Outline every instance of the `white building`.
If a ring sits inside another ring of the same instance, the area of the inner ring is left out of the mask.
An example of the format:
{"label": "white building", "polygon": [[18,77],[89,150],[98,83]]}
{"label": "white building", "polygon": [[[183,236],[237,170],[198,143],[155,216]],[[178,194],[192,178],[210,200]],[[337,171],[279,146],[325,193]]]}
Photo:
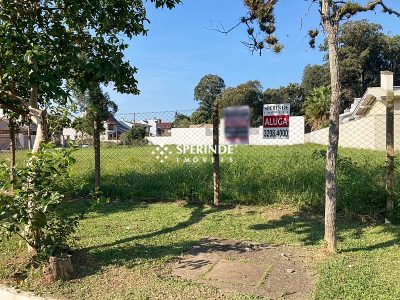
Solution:
{"label": "white building", "polygon": [[[393,86],[393,73],[388,71],[383,71],[381,74],[381,87],[369,87],[362,98],[356,98],[350,108],[340,115],[340,127],[339,146],[344,147],[384,150],[386,146],[386,97],[388,91],[393,91],[395,95],[395,148],[400,147],[400,87]],[[328,128],[314,131],[305,135],[305,142],[328,145]]]}

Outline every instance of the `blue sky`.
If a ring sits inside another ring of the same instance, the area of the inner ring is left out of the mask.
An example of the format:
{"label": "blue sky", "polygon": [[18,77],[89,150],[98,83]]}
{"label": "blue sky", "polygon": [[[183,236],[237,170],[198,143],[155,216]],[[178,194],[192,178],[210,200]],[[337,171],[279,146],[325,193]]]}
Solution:
{"label": "blue sky", "polygon": [[[314,5],[306,16],[310,2],[303,0],[279,0],[276,13],[278,27],[277,34],[285,47],[281,54],[266,52],[261,56],[249,53],[248,49],[240,43],[247,39],[244,27],[239,27],[227,36],[209,29],[221,24],[227,28],[238,22],[239,18],[246,13],[241,0],[183,0],[183,4],[172,10],[156,10],[148,3],[148,17],[151,22],[148,26],[149,31],[147,36],[134,38],[129,42],[130,46],[125,54],[130,63],[139,69],[136,77],[139,82],[140,95],[122,95],[113,91],[111,86],[105,89],[119,106],[119,113],[195,109],[198,105],[193,99],[193,90],[203,75],[216,74],[223,78],[227,86],[235,86],[249,80],[260,80],[264,88],[277,87],[300,81],[303,69],[308,64],[322,63],[323,55],[318,49],[313,50],[308,47],[307,30],[319,26],[317,10]],[[361,14],[357,19],[365,18],[371,21],[382,25],[385,33],[400,34],[400,19],[378,12]],[[387,0],[387,4],[400,10],[400,0]]]}

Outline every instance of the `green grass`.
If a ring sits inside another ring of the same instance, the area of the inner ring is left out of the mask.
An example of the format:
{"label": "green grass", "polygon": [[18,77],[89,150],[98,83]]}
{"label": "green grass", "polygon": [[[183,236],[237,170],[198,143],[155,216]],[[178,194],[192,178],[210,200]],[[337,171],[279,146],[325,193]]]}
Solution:
{"label": "green grass", "polygon": [[[306,144],[306,145],[276,147],[270,146],[242,146],[235,148],[232,157],[233,162],[221,162],[221,198],[224,203],[232,204],[261,205],[277,203],[322,209],[324,204],[325,160],[321,153],[325,150],[324,146]],[[101,156],[102,190],[111,199],[146,201],[168,201],[183,200],[206,203],[212,199],[212,172],[211,155],[204,156],[209,162],[185,163],[176,161],[177,156],[172,156],[164,163],[158,162],[152,153],[155,147],[151,146],[142,147],[103,147]],[[385,152],[379,151],[348,149],[340,149],[338,171],[338,208],[342,211],[361,214],[378,214],[384,210],[385,202]],[[73,196],[86,197],[93,188],[94,176],[93,149],[81,149],[74,153],[77,162],[72,171],[74,181]],[[396,185],[396,195],[400,190],[400,185]],[[400,170],[396,169],[396,177],[400,175]],[[1,153],[0,161],[6,155]],[[25,154],[21,152],[20,159]]]}
{"label": "green grass", "polygon": [[[320,253],[323,235],[323,217],[280,206],[253,206],[218,209],[206,206],[190,206],[182,202],[174,203],[135,204],[126,202],[108,204],[89,214],[81,223],[76,234],[75,247],[78,251],[79,262],[76,266],[76,278],[68,282],[49,283],[44,280],[40,269],[23,273],[25,247],[19,245],[16,239],[0,244],[0,283],[17,284],[19,278],[20,287],[44,295],[72,299],[225,299],[215,288],[170,276],[169,262],[181,255],[204,237],[217,237],[241,240],[250,240],[257,243],[295,245]],[[338,218],[339,253],[318,261],[313,267],[318,274],[314,299],[400,299],[400,226],[363,223],[341,216]],[[256,297],[235,294],[226,296],[226,299],[256,299]],[[75,202],[74,209],[81,209],[81,204]]]}
{"label": "green grass", "polygon": [[[88,215],[79,225],[75,247],[80,257],[75,280],[65,283],[49,283],[44,280],[40,269],[26,271],[25,249],[15,239],[0,244],[0,281],[21,286],[39,293],[74,299],[152,299],[156,298],[209,299],[224,298],[218,291],[210,287],[171,277],[169,271],[169,262],[182,254],[204,237],[219,237],[273,244],[291,244],[316,250],[320,248],[323,236],[323,219],[320,214],[324,199],[324,157],[319,153],[326,148],[315,144],[283,147],[267,147],[247,146],[235,148],[232,163],[221,163],[221,199],[224,204],[249,205],[218,210],[205,206],[192,206],[176,204],[176,199],[187,202],[206,203],[212,199],[212,163],[183,164],[171,158],[165,163],[157,162],[152,153],[154,147],[102,148],[102,191],[116,202]],[[340,213],[349,216],[339,218],[339,253],[322,261],[314,267],[319,276],[315,291],[315,299],[400,299],[400,226],[360,223],[349,219],[350,214],[379,216],[385,206],[385,152],[340,148],[338,174],[338,206]],[[69,193],[76,198],[85,198],[93,187],[93,149],[81,149],[74,153],[77,160],[71,171],[74,183]],[[284,203],[298,209],[313,208],[317,217],[299,213],[283,215],[278,219],[269,218],[270,212],[280,208]],[[227,299],[251,299],[243,295],[232,295]],[[399,185],[396,185],[396,204],[398,217]],[[22,161],[27,153],[18,152],[18,162]],[[73,209],[83,209],[79,200]],[[7,158],[7,154],[1,153],[0,161]]]}

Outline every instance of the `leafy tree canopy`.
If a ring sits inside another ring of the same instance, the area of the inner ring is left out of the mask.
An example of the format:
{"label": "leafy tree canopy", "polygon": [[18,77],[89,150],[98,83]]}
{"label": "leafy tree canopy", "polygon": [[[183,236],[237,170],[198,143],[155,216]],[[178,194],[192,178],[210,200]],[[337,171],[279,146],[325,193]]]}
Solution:
{"label": "leafy tree canopy", "polygon": [[329,66],[326,64],[320,65],[316,64],[314,65],[307,65],[303,71],[302,81],[301,85],[306,95],[310,94],[314,89],[320,87],[325,86],[329,86],[330,84]]}
{"label": "leafy tree canopy", "polygon": [[76,97],[81,110],[83,114],[83,116],[75,120],[73,124],[74,128],[78,130],[89,134],[93,134],[94,124],[95,120],[99,124],[106,120],[113,115],[118,111],[118,107],[115,102],[112,101],[107,93],[103,93],[99,85],[91,86],[91,87],[83,93],[77,93]]}
{"label": "leafy tree canopy", "polygon": [[173,121],[174,127],[179,128],[187,128],[192,124],[191,119],[189,116],[179,113],[176,113],[174,123]]}
{"label": "leafy tree canopy", "polygon": [[236,87],[228,87],[222,94],[220,98],[219,103],[221,109],[220,114],[222,117],[222,109],[231,106],[241,106],[246,105],[250,107],[250,111],[253,125],[259,126],[259,124],[256,125],[257,121],[262,113],[263,96],[261,83],[256,80],[254,81],[249,81],[245,83],[241,84]]}
{"label": "leafy tree canopy", "polygon": [[225,83],[223,79],[217,75],[213,75],[209,74],[204,76],[200,81],[195,88],[194,93],[194,99],[199,102],[200,106],[197,113],[195,115],[195,120],[200,123],[207,123],[211,122],[212,118],[212,113],[213,105],[215,101],[221,94],[225,88]]}
{"label": "leafy tree canopy", "polygon": [[291,106],[291,115],[296,116],[302,115],[302,108],[305,96],[305,93],[303,88],[300,84],[296,83],[290,83],[285,87],[281,87],[277,89],[268,89],[264,91],[264,103],[289,103]]}
{"label": "leafy tree canopy", "polygon": [[[136,35],[146,34],[145,24],[148,22],[144,5],[142,0],[121,0],[117,1],[99,0],[89,1],[59,0],[17,1],[6,0],[0,2],[0,107],[23,113],[27,111],[29,106],[37,106],[37,100],[41,107],[49,106],[55,102],[61,105],[65,104],[68,94],[68,90],[64,84],[71,79],[78,87],[85,88],[87,82],[99,82],[107,84],[112,82],[119,92],[138,94],[137,83],[134,77],[137,69],[124,60],[123,52],[127,47],[124,37],[131,38]],[[149,0],[159,7],[165,6],[172,9],[181,0]]]}

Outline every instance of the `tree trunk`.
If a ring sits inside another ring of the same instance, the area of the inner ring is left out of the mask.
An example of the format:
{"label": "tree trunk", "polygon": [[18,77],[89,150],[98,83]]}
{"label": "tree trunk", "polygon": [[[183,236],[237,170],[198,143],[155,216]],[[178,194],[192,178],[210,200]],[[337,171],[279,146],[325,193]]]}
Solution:
{"label": "tree trunk", "polygon": [[100,171],[101,166],[100,155],[100,125],[102,123],[96,120],[94,122],[94,133],[93,137],[95,156],[95,188],[100,188],[100,175],[101,169]]}
{"label": "tree trunk", "polygon": [[215,206],[219,206],[220,190],[220,170],[219,147],[219,125],[218,104],[216,100],[213,107],[213,147],[214,151],[213,154],[213,188],[214,194],[213,203]]}
{"label": "tree trunk", "polygon": [[30,107],[30,111],[33,116],[31,119],[32,119],[33,123],[37,125],[35,140],[34,139],[34,144],[32,149],[32,153],[38,153],[41,143],[46,141],[47,137],[46,122],[46,111]]}
{"label": "tree trunk", "polygon": [[[33,154],[38,153],[42,142],[45,141],[47,135],[46,132],[46,111],[42,110],[38,108],[38,91],[36,86],[32,86],[29,104],[30,119],[37,126],[35,139],[32,151]],[[35,204],[30,200],[27,204],[27,208],[29,212],[29,218],[26,225],[25,230],[26,238],[31,241],[28,245],[28,252],[32,255],[36,255],[36,248],[39,244],[41,236],[40,228],[34,225],[33,221],[36,217],[34,208]],[[28,177],[28,185],[32,185],[33,179]],[[32,162],[28,161],[28,165]]]}
{"label": "tree trunk", "polygon": [[49,269],[51,278],[53,281],[62,280],[68,280],[71,278],[73,271],[73,267],[72,263],[71,256],[66,254],[62,254],[58,256],[53,256],[49,258]]}
{"label": "tree trunk", "polygon": [[387,163],[386,186],[387,195],[386,212],[386,220],[388,223],[392,219],[394,204],[393,198],[394,180],[394,91],[388,91],[386,99],[387,104],[386,107],[386,143]]}
{"label": "tree trunk", "polygon": [[339,135],[339,114],[340,92],[339,70],[338,55],[338,43],[337,39],[338,31],[338,21],[334,20],[331,15],[331,2],[328,0],[322,0],[322,19],[324,28],[328,41],[331,82],[331,90],[332,94],[331,99],[329,123],[329,141],[326,159],[326,173],[325,196],[325,240],[327,243],[327,248],[329,252],[336,252],[336,213],[337,191],[337,177],[336,179]]}

